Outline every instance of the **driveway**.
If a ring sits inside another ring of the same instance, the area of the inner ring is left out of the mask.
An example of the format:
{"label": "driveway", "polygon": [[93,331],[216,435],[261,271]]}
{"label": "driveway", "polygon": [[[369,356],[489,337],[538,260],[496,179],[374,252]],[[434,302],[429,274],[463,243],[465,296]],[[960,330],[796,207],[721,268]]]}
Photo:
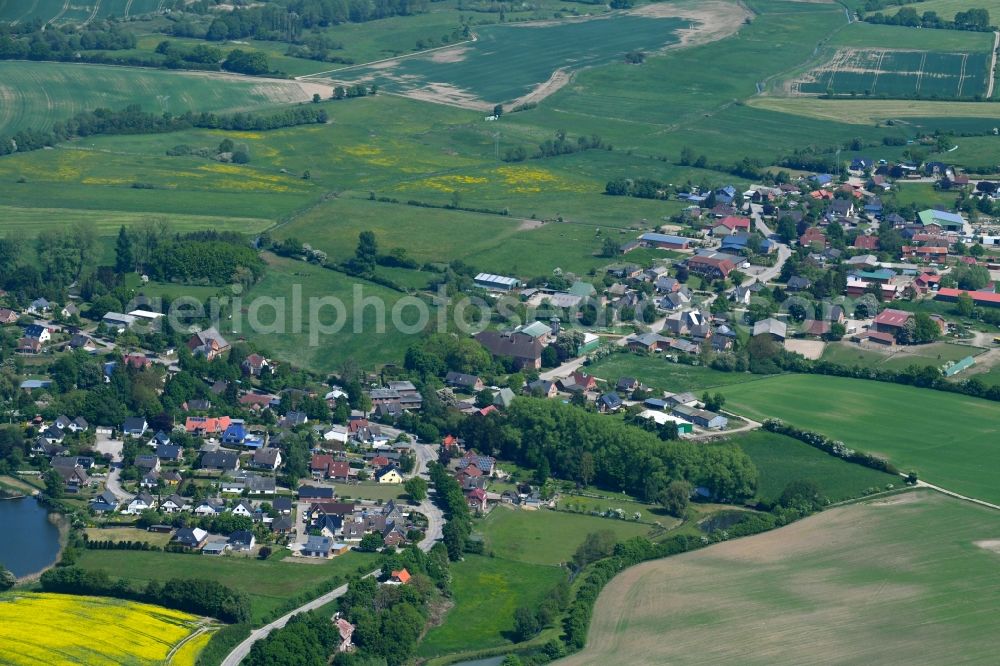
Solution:
{"label": "driveway", "polygon": [[135,496],[123,490],[120,484],[120,479],[121,467],[118,465],[112,465],[105,481],[105,488],[110,491],[117,497],[119,501],[123,501],[127,502],[132,500]]}

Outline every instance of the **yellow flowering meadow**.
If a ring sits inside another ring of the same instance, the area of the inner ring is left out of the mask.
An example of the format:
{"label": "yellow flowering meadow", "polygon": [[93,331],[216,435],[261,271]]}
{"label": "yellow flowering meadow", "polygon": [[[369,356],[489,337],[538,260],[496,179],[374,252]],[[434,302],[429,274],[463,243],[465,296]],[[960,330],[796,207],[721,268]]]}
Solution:
{"label": "yellow flowering meadow", "polygon": [[412,190],[431,189],[449,193],[454,191],[461,186],[484,184],[489,180],[485,177],[459,175],[446,175],[422,179],[415,181],[399,185],[396,189],[401,190]]}
{"label": "yellow flowering meadow", "polygon": [[[15,666],[43,664],[54,666],[83,664],[94,665],[159,664],[165,662],[171,649],[191,633],[199,618],[189,614],[157,606],[101,597],[38,593],[13,593],[0,597],[0,661]],[[191,651],[202,649],[207,641],[198,636],[192,641]],[[198,653],[188,654],[185,644],[185,663],[193,663]]]}

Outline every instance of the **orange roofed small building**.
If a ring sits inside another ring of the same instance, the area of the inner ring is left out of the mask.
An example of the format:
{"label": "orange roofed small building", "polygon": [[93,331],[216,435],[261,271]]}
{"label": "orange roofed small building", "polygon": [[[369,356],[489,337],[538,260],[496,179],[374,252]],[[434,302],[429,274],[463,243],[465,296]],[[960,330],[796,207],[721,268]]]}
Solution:
{"label": "orange roofed small building", "polygon": [[391,583],[405,585],[411,580],[411,576],[405,567],[404,569],[396,571],[392,571],[389,581]]}

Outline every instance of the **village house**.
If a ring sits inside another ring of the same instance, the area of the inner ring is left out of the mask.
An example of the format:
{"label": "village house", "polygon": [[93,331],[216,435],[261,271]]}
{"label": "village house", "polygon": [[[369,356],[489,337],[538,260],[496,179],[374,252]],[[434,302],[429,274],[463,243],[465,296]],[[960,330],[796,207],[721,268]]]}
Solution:
{"label": "village house", "polygon": [[230,345],[213,326],[212,328],[198,332],[191,336],[187,343],[188,350],[197,356],[203,356],[206,360],[210,361],[229,350]]}
{"label": "village house", "polygon": [[281,466],[282,458],[280,450],[276,448],[265,447],[256,450],[251,459],[251,466],[257,469],[265,469],[273,471],[278,469]]}
{"label": "village house", "polygon": [[270,364],[269,360],[259,354],[254,353],[247,356],[242,363],[241,367],[244,373],[250,376],[259,377],[265,370],[270,372]]}
{"label": "village house", "polygon": [[687,259],[687,267],[690,272],[712,279],[726,279],[735,268],[735,264],[729,259],[705,255],[697,255]]}
{"label": "village house", "polygon": [[518,369],[528,368],[537,370],[541,369],[541,355],[543,346],[540,340],[521,334],[513,334],[487,330],[479,333],[474,336],[476,340],[486,348],[493,356],[512,359]]}

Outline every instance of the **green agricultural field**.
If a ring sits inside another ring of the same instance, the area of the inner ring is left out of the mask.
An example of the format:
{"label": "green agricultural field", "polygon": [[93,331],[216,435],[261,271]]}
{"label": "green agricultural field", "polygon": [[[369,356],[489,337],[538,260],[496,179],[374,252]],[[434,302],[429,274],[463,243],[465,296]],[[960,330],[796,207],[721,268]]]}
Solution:
{"label": "green agricultural field", "polygon": [[755,419],[778,418],[797,427],[817,431],[843,441],[852,448],[884,456],[902,470],[915,470],[925,480],[961,494],[994,502],[1000,501],[1000,495],[991,473],[1000,462],[1000,451],[991,444],[1000,432],[1000,404],[960,395],[887,383],[816,375],[783,375],[725,388],[728,409]]}
{"label": "green agricultural field", "polygon": [[550,510],[526,511],[498,507],[475,526],[475,530],[483,535],[487,552],[492,551],[496,557],[530,564],[559,565],[571,560],[573,554],[589,533],[610,530],[621,540],[637,536],[648,536],[650,532],[649,524]]}
{"label": "green agricultural field", "polygon": [[[854,22],[833,34],[826,45],[833,47],[901,49],[905,50],[947,52],[990,52],[993,45],[993,39],[990,33],[944,30],[929,30],[898,26],[872,24],[863,22]],[[923,0],[917,10],[922,12],[932,4],[942,0]]]}
{"label": "green agricultural field", "polygon": [[604,588],[595,607],[586,649],[557,663],[561,666],[599,666],[612,663],[710,663],[715,664],[949,662],[959,653],[968,662],[992,662],[1000,619],[988,610],[1000,603],[1000,575],[994,511],[926,491],[832,509],[777,530],[629,568]]}
{"label": "green agricultural field", "polygon": [[734,373],[718,371],[704,366],[696,366],[674,363],[659,355],[643,355],[628,353],[617,353],[606,357],[586,367],[588,373],[607,381],[613,386],[620,377],[626,376],[635,378],[654,390],[675,392],[698,391],[758,380],[762,377],[748,373]]}
{"label": "green agricultural field", "polygon": [[766,501],[776,501],[789,482],[802,480],[815,482],[824,498],[836,502],[861,496],[871,489],[885,490],[888,485],[901,486],[901,480],[896,476],[851,463],[838,459],[795,439],[774,433],[758,430],[732,439],[751,457],[759,472],[758,497]]}
{"label": "green agricultural field", "polygon": [[135,102],[148,111],[178,113],[194,111],[235,112],[310,100],[313,93],[297,81],[253,80],[232,76],[85,64],[1,61],[0,69],[0,134],[9,134],[24,129],[46,130],[57,120],[63,120],[83,111],[101,107],[118,109]]}
{"label": "green agricultural field", "polygon": [[345,577],[374,562],[374,555],[354,551],[319,565],[285,561],[275,558],[264,560],[236,557],[217,557],[159,552],[88,550],[79,558],[78,565],[86,569],[104,569],[112,575],[126,578],[138,583],[182,577],[191,578],[207,578],[250,594],[254,621],[259,622],[268,613],[284,604],[286,600],[316,589],[318,585],[334,576]]}
{"label": "green agricultural field", "polygon": [[988,119],[995,125],[1000,116],[1000,108],[993,104],[970,102],[954,102],[915,100],[869,100],[757,97],[747,103],[755,108],[765,109],[837,123],[845,123],[855,125],[869,125],[895,119],[925,119],[923,126],[947,128],[950,119]]}
{"label": "green agricultural field", "polygon": [[989,53],[945,53],[922,51],[895,51],[882,48],[856,49],[836,49],[825,63],[814,69],[792,84],[795,91],[810,94],[861,94],[879,97],[900,97],[912,95],[961,99],[984,95],[988,87],[988,73],[990,58]]}
{"label": "green agricultural field", "polygon": [[524,97],[537,86],[549,80],[557,71],[576,70],[617,60],[630,50],[658,51],[678,41],[677,31],[690,24],[679,19],[631,14],[616,14],[606,18],[529,24],[489,25],[476,30],[477,41],[426,55],[416,55],[368,67],[364,66],[337,68],[326,76],[339,81],[370,81],[387,90],[431,97],[458,105],[478,105],[485,109],[495,103],[508,102]]}
{"label": "green agricultural field", "polygon": [[958,31],[930,31],[897,26],[876,25],[856,22],[835,32],[823,46],[816,65],[792,78],[790,90],[814,95],[826,93],[869,95],[876,97],[910,96],[968,98],[983,94],[987,91],[990,59],[993,46],[992,34]]}
{"label": "green agricultural field", "polygon": [[451,569],[454,606],[450,609],[443,624],[430,629],[418,647],[417,656],[427,657],[502,646],[511,643],[509,635],[514,626],[513,617],[515,610],[521,606],[535,607],[556,584],[568,575],[564,569],[503,559],[467,554],[463,560],[452,564]]}
{"label": "green agricultural field", "polygon": [[[269,268],[263,280],[243,295],[242,330],[233,331],[231,326],[223,326],[222,333],[234,338],[244,336],[267,352],[293,364],[320,372],[334,372],[350,357],[364,366],[400,361],[419,332],[404,332],[393,325],[393,308],[403,295],[387,288],[307,263],[268,255]],[[331,298],[343,304],[343,311],[318,299],[314,309],[320,326],[341,328],[335,332],[311,326],[310,303],[311,298],[322,299]],[[398,312],[401,321],[408,326],[416,324],[415,308],[408,306]],[[295,292],[301,293],[301,328],[296,330]],[[257,318],[263,326],[253,327],[250,307],[259,307]],[[273,298],[275,306],[266,305]],[[432,309],[428,313],[434,322]],[[315,333],[315,345],[310,338]]]}

